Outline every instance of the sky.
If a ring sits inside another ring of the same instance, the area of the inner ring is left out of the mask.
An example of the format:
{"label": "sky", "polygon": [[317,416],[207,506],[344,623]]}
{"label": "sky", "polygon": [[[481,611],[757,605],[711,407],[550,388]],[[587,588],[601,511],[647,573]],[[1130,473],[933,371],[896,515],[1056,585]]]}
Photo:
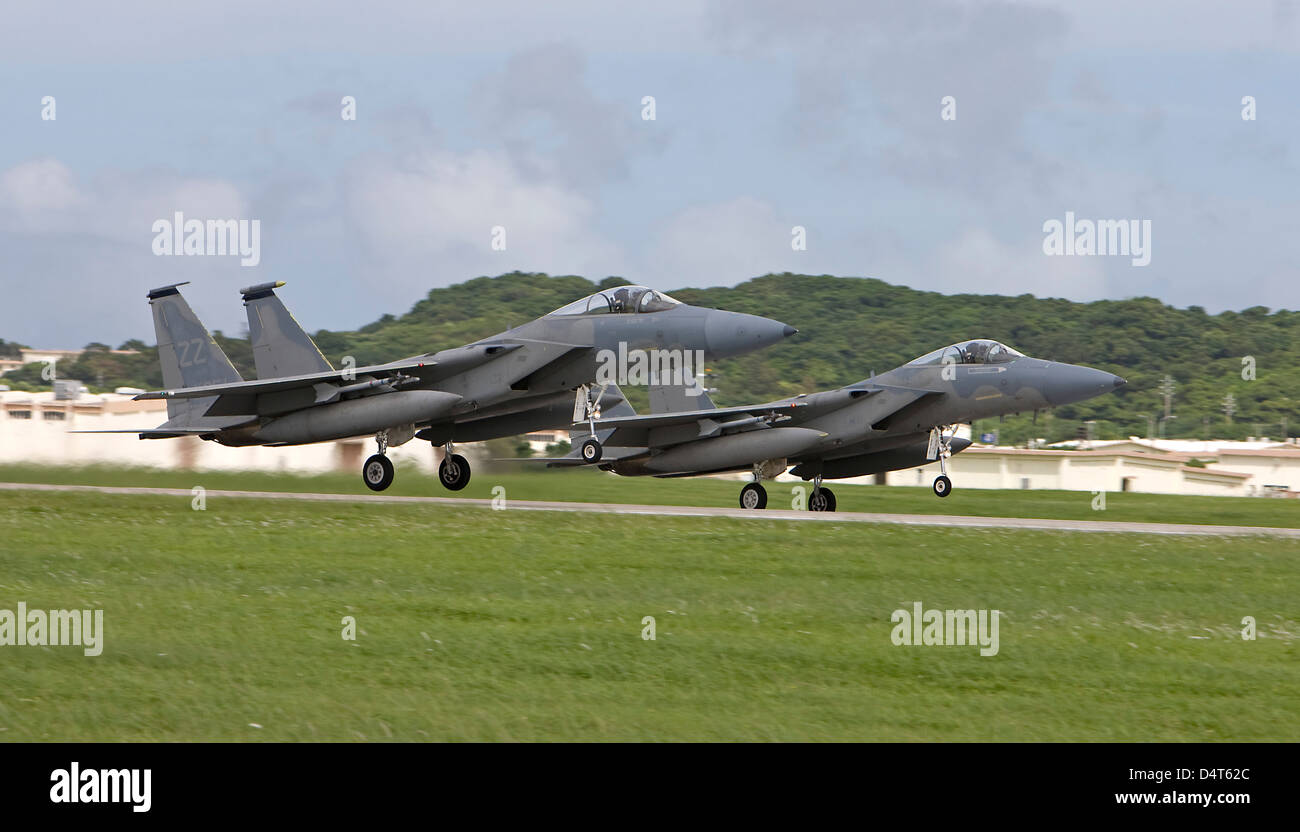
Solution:
{"label": "sky", "polygon": [[[1062,2],[666,0],[647,5],[598,2],[227,2],[211,4],[10,1],[0,26],[0,338],[52,349],[154,338],[144,294],[151,288],[180,281],[207,326],[237,335],[245,326],[239,287],[285,280],[281,295],[306,329],[354,329],[387,313],[401,314],[435,287],[515,270],[629,279],[665,290],[736,284],[770,271],[869,277],[926,290],[1092,299],[1153,296],[1176,306],[1300,308],[1297,149],[1300,119],[1300,5],[1295,0]],[[154,223],[179,211],[187,218],[258,221],[261,258],[158,255]],[[1136,267],[1129,256],[1048,255],[1044,224],[1079,219],[1150,222],[1150,263]],[[355,119],[343,119],[343,97],[355,99]],[[804,229],[805,248],[792,247],[794,227]],[[1254,119],[1242,119],[1246,95],[1254,99]],[[942,117],[947,96],[955,103],[955,120]]]}

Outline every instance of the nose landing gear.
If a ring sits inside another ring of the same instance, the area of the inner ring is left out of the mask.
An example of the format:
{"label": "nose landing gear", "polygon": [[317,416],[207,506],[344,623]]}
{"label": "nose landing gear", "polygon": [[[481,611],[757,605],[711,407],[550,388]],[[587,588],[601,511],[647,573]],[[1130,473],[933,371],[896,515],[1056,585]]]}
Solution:
{"label": "nose landing gear", "polygon": [[594,425],[600,414],[599,405],[608,385],[602,385],[594,401],[590,397],[590,388],[584,384],[576,391],[574,418],[575,423],[586,421],[589,429],[590,437],[583,442],[580,447],[580,452],[582,460],[588,464],[597,462],[602,458],[603,448],[601,443],[596,434]]}
{"label": "nose landing gear", "polygon": [[936,496],[943,498],[950,495],[953,487],[951,480],[947,475],[946,466],[946,461],[951,455],[950,437],[945,436],[946,426],[932,428],[930,442],[931,453],[926,455],[932,459],[937,456],[942,474],[934,480],[933,489]]}

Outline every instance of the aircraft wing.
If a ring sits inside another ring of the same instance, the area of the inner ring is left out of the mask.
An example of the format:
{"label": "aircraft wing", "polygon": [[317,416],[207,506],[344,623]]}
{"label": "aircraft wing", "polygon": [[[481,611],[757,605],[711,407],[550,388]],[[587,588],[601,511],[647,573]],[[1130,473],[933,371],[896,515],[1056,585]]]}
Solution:
{"label": "aircraft wing", "polygon": [[[726,417],[737,416],[741,417],[760,416],[776,413],[789,412],[804,405],[796,400],[758,405],[707,409],[658,414],[605,418],[597,420],[597,426],[601,428],[648,428],[672,426],[697,422],[701,420],[728,421]],[[574,424],[582,427],[587,423],[583,422]]]}
{"label": "aircraft wing", "polygon": [[[789,413],[806,405],[798,399],[757,405],[696,410],[638,416],[627,416],[598,419],[595,424],[598,431],[611,431],[601,442],[607,447],[650,447],[661,448],[690,441],[717,436],[747,426],[778,423],[789,418]],[[575,428],[582,428],[586,423],[575,423]]]}
{"label": "aircraft wing", "polygon": [[436,366],[435,362],[427,358],[420,358],[386,364],[277,378],[149,392],[136,395],[133,400],[144,400],[201,398],[231,394],[253,395],[312,386],[321,383],[351,383],[359,376],[392,377],[407,371]]}
{"label": "aircraft wing", "polygon": [[[613,431],[602,441],[605,446],[646,446],[662,448],[695,440],[714,437],[740,429],[775,425],[786,420],[800,408],[807,406],[808,402],[796,398],[763,404],[600,419],[596,422],[597,429]],[[847,388],[853,397],[880,396],[880,415],[876,417],[878,423],[928,397],[942,395],[942,391],[875,383],[869,381]],[[583,423],[575,423],[575,428],[582,427]]]}

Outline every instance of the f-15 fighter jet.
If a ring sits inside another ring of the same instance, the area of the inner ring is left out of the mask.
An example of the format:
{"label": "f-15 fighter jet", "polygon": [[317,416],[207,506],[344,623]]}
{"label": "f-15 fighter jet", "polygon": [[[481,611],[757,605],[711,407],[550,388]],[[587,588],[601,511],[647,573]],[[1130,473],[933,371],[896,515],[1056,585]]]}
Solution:
{"label": "f-15 fighter jet", "polygon": [[258,379],[244,381],[182,296],[176,283],[149,291],[165,388],[134,397],[167,401],[168,421],[154,429],[91,432],[138,433],[141,440],[196,436],[228,446],[297,445],[374,434],[379,449],[363,463],[363,481],[372,491],[385,490],[395,478],[386,450],[417,437],[446,448],[438,477],[449,490],[461,490],[470,480],[470,464],[454,450],[454,442],[483,440],[569,425],[574,390],[594,379],[600,360],[616,352],[673,349],[708,359],[740,354],[781,341],[797,330],[764,317],[690,306],[645,286],[621,286],[588,296],[523,325],[464,346],[372,366],[334,368],[274,293],[279,281],[242,289]]}
{"label": "f-15 fighter jet", "polygon": [[[547,461],[553,466],[591,465],[625,476],[675,477],[752,469],[755,478],[740,491],[740,506],[750,509],[764,509],[768,498],[761,483],[786,471],[815,483],[807,508],[816,511],[835,511],[835,496],[821,481],[917,467],[937,459],[942,472],[932,484],[935,495],[946,498],[953,488],[945,466],[948,457],[969,447],[971,441],[950,436],[950,427],[977,419],[1048,408],[1083,400],[1120,388],[1126,380],[1103,370],[1031,358],[999,342],[982,339],[963,342],[935,351],[895,369],[842,388],[755,405],[717,409],[702,389],[681,384],[650,384],[651,415],[637,416],[616,386],[577,393],[572,455]],[[611,400],[596,417],[596,401]]]}

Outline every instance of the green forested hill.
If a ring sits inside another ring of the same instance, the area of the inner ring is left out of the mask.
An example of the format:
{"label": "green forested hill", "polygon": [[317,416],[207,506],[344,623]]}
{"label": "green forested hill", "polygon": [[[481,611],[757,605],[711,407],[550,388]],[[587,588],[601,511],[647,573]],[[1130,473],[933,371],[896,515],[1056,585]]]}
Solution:
{"label": "green forested hill", "polygon": [[[1260,433],[1280,438],[1284,419],[1290,434],[1300,433],[1297,396],[1300,386],[1300,313],[1261,307],[1210,315],[1197,306],[1179,310],[1151,298],[1082,303],[1031,296],[951,295],[923,292],[871,279],[783,274],[763,276],[731,288],[665,290],[682,301],[773,317],[800,328],[800,335],[767,350],[716,364],[719,404],[735,404],[841,385],[890,368],[945,344],[976,337],[995,338],[1033,356],[1099,367],[1126,376],[1130,385],[1116,394],[1060,409],[1032,425],[1028,416],[979,424],[977,431],[999,430],[1001,442],[1022,442],[1033,436],[1056,440],[1074,437],[1084,420],[1096,420],[1097,438],[1149,434],[1150,418],[1164,415],[1159,383],[1166,374],[1175,380],[1174,419],[1156,429],[1170,436],[1200,436],[1209,434],[1237,438]],[[524,322],[604,286],[624,282],[612,277],[597,285],[581,277],[515,273],[434,289],[403,316],[388,315],[354,332],[320,332],[314,337],[332,362],[352,354],[361,365],[459,345]],[[154,388],[162,384],[151,349],[128,360],[100,351],[60,369],[60,374],[109,388],[123,384]],[[251,377],[251,356],[245,341],[222,336],[218,339],[246,377]],[[37,367],[6,375],[5,383],[41,383]],[[1242,379],[1243,357],[1255,359],[1257,380]],[[1235,397],[1235,415],[1230,425],[1222,409],[1227,393]]]}

